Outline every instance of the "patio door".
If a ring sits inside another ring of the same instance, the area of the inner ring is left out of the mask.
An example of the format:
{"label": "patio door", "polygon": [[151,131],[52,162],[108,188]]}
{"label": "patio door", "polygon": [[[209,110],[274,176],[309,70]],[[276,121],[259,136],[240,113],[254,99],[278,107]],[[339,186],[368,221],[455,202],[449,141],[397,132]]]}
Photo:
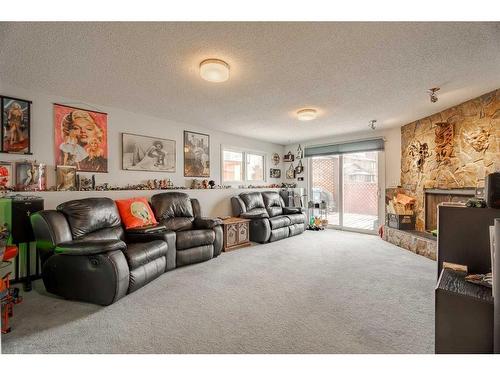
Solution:
{"label": "patio door", "polygon": [[379,169],[378,162],[379,151],[364,152],[348,153],[337,155],[317,156],[311,157],[310,166],[310,196],[314,202],[326,201],[328,206],[327,213],[329,225],[335,228],[362,232],[373,233],[377,231],[379,223],[379,188],[378,173]]}

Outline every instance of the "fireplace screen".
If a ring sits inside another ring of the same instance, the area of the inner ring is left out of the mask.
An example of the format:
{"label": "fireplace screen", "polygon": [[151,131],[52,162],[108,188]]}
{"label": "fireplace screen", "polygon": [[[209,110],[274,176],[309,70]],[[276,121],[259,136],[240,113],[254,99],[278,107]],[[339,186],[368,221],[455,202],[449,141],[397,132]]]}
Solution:
{"label": "fireplace screen", "polygon": [[457,202],[466,203],[469,198],[474,197],[475,193],[475,189],[433,189],[425,191],[425,231],[431,231],[437,228],[437,210],[438,204],[445,202]]}

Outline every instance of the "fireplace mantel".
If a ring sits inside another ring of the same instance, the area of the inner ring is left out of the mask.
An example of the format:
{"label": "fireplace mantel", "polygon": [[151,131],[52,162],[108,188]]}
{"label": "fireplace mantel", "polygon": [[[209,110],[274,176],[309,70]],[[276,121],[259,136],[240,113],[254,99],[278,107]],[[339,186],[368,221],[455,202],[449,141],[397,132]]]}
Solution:
{"label": "fireplace mantel", "polygon": [[424,189],[424,193],[427,194],[450,195],[455,195],[474,196],[476,192],[475,188],[464,188],[462,189]]}

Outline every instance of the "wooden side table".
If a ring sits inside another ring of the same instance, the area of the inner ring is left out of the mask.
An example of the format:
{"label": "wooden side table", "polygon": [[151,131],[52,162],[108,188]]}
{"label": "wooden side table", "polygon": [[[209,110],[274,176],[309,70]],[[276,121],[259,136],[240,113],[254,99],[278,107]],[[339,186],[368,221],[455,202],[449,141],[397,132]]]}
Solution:
{"label": "wooden side table", "polygon": [[250,238],[249,225],[250,220],[242,218],[235,217],[231,217],[226,219],[222,220],[223,230],[223,249],[225,252],[233,250],[239,248],[249,246],[251,245],[249,238]]}

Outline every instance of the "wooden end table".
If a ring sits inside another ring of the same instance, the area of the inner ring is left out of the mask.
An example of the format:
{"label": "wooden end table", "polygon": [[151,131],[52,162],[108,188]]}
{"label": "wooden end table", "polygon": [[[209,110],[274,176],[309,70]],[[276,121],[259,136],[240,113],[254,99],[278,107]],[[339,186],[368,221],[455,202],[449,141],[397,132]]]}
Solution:
{"label": "wooden end table", "polygon": [[223,232],[223,251],[225,252],[244,247],[251,245],[250,240],[249,219],[247,219],[236,217],[231,217],[226,219],[222,220]]}

